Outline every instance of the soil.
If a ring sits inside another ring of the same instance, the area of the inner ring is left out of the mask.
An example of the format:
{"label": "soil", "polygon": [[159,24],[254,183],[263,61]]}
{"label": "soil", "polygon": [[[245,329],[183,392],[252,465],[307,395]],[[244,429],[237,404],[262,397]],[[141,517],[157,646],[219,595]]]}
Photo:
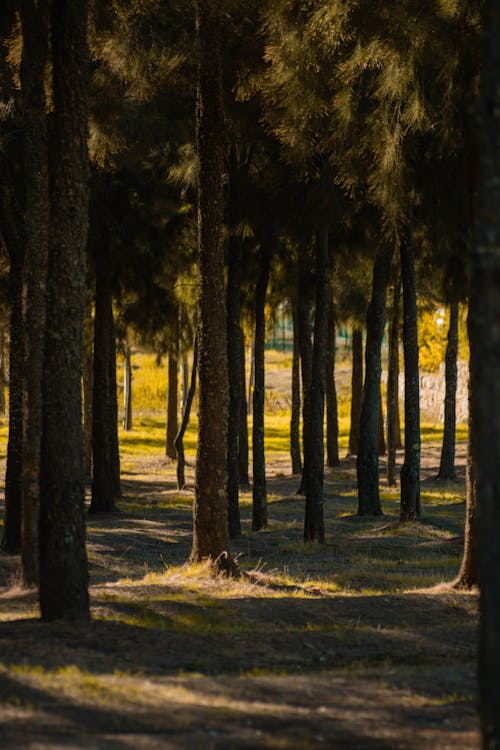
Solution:
{"label": "soil", "polygon": [[93,621],[89,624],[39,623],[35,594],[16,586],[17,559],[0,558],[0,574],[4,586],[0,599],[0,744],[1,748],[139,750],[178,748],[329,748],[390,749],[429,748],[461,750],[480,747],[475,688],[477,593],[455,592],[449,584],[458,569],[463,542],[464,445],[459,446],[458,481],[443,488],[437,481],[438,446],[428,444],[423,455],[424,520],[403,528],[397,523],[397,490],[384,489],[384,518],[357,519],[354,458],[345,459],[326,476],[326,544],[302,546],[303,499],[295,495],[299,478],[290,476],[287,457],[275,456],[268,465],[269,529],[256,535],[250,528],[250,494],[245,487],[242,497],[243,534],[232,546],[244,575],[238,581],[211,575],[206,566],[193,569],[184,565],[191,547],[191,491],[178,493],[174,484],[174,465],[160,456],[138,456],[123,477],[124,498],[120,514],[88,518],[90,581]]}

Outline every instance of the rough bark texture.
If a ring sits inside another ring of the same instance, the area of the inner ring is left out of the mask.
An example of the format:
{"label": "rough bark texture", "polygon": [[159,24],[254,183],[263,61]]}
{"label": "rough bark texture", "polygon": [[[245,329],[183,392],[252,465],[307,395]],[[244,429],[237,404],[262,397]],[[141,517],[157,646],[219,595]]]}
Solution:
{"label": "rough bark texture", "polygon": [[4,194],[2,198],[2,230],[8,248],[10,264],[9,273],[10,329],[9,364],[9,427],[5,484],[5,508],[2,550],[9,554],[18,554],[21,548],[21,495],[23,444],[23,389],[24,337],[23,305],[22,301],[24,254],[20,239],[16,229],[9,196]]}
{"label": "rough bark texture", "polygon": [[47,286],[47,320],[42,392],[42,427],[40,502],[40,601],[42,620],[62,619],[85,620],[89,618],[88,576],[85,542],[82,410],[82,389],[81,384],[83,345],[82,335],[85,300],[85,250],[88,225],[88,165],[87,142],[88,94],[87,3],[83,0],[74,0],[70,3],[53,0],[51,7],[51,40],[54,112],[51,133],[51,180],[50,184],[51,216]]}
{"label": "rough bark texture", "polygon": [[[307,450],[307,442],[310,434],[309,427],[311,409],[310,404],[313,350],[311,324],[312,300],[313,293],[310,260],[309,254],[305,252],[299,253],[298,282],[298,327],[301,370],[302,396],[302,437],[304,457]],[[298,494],[305,494],[305,460]]]}
{"label": "rough bark texture", "polygon": [[112,433],[116,427],[113,423],[113,408],[111,403],[113,396],[113,386],[110,360],[114,353],[112,345],[113,328],[112,297],[110,283],[108,251],[105,244],[96,253],[96,290],[94,330],[92,445],[93,453],[93,469],[90,513],[103,513],[116,511],[116,502],[118,498],[115,483],[114,451]]}
{"label": "rough bark texture", "polygon": [[220,46],[220,12],[215,0],[196,0],[198,58],[196,139],[199,162],[198,232],[200,285],[199,296],[199,426],[195,488],[193,543],[191,559],[197,561],[206,558],[221,560],[229,551],[228,514],[226,488],[228,397],[226,303],[224,285],[224,256],[222,240],[223,202],[222,182],[223,166],[223,124]]}
{"label": "rough bark texture", "polygon": [[442,447],[438,479],[446,481],[455,478],[456,413],[457,369],[458,343],[458,329],[459,307],[458,301],[450,304],[450,318],[445,359],[445,390],[444,413],[444,426]]}
{"label": "rough bark texture", "polygon": [[478,176],[474,242],[471,257],[470,321],[471,410],[473,434],[472,451],[480,529],[480,580],[481,584],[479,682],[480,709],[484,749],[497,750],[500,746],[500,475],[500,212],[500,53],[500,18],[497,1],[485,0],[483,7],[484,60],[481,75],[477,119],[478,153]]}
{"label": "rough bark texture", "polygon": [[400,240],[400,253],[403,300],[403,334],[405,385],[405,447],[404,462],[401,471],[401,497],[400,518],[402,522],[418,519],[421,513],[420,500],[420,417],[417,315],[414,257],[411,229],[406,227]]}
{"label": "rough bark texture", "polygon": [[246,394],[245,348],[244,332],[240,326],[240,397],[239,444],[239,483],[245,485],[249,485],[249,452],[248,429],[248,408]]}
{"label": "rough bark texture", "polygon": [[48,41],[48,3],[25,0],[20,5],[23,37],[21,75],[25,140],[26,188],[26,216],[25,225],[26,237],[24,310],[25,330],[24,416],[22,476],[22,526],[21,559],[22,581],[25,586],[35,586],[38,582],[38,540],[40,451],[42,406],[41,397],[45,320],[45,300],[49,223],[47,124],[44,81]]}
{"label": "rough bark texture", "polygon": [[367,312],[367,329],[365,353],[365,380],[360,421],[359,442],[357,459],[358,505],[358,516],[373,516],[382,515],[379,492],[378,434],[380,405],[381,347],[386,319],[386,298],[387,286],[393,252],[393,248],[386,248],[378,253],[374,262],[371,300]]}
{"label": "rough bark texture", "polygon": [[229,241],[228,264],[227,299],[228,374],[229,378],[229,401],[227,471],[227,486],[229,529],[231,538],[241,535],[241,526],[239,504],[239,440],[241,409],[241,376],[240,311],[242,263],[243,257],[241,239],[231,236]]}
{"label": "rough bark texture", "polygon": [[132,401],[132,376],[131,353],[131,348],[129,343],[125,340],[124,349],[124,400],[123,423],[123,429],[126,431],[131,431],[133,424]]}
{"label": "rough bark texture", "polygon": [[352,361],[351,384],[350,434],[349,439],[349,455],[357,455],[359,446],[359,435],[361,415],[361,411],[363,400],[363,339],[362,330],[354,327],[352,335]]}
{"label": "rough bark texture", "polygon": [[292,474],[298,474],[302,472],[302,462],[300,444],[300,412],[301,404],[300,381],[300,356],[298,326],[297,301],[293,297],[291,303],[293,327],[293,346],[291,396],[290,444],[290,451],[292,466]]}
{"label": "rough bark texture", "polygon": [[193,360],[190,384],[186,395],[186,399],[183,411],[181,423],[179,430],[174,442],[177,456],[177,487],[180,491],[186,487],[185,477],[185,458],[183,440],[185,432],[189,423],[190,414],[196,388],[196,383],[198,360],[198,349],[197,336],[195,335],[193,354]]}
{"label": "rough bark texture", "polygon": [[390,487],[396,484],[396,452],[399,442],[399,338],[400,316],[400,296],[401,288],[399,280],[394,286],[392,311],[389,330],[388,376],[387,389],[387,481]]}
{"label": "rough bark texture", "polygon": [[166,449],[165,450],[166,456],[172,459],[176,459],[176,453],[174,443],[178,430],[178,373],[179,369],[178,350],[178,340],[172,346],[169,352],[168,359],[168,377],[167,400]]}
{"label": "rough bark texture", "polygon": [[325,389],[328,333],[328,326],[332,292],[330,282],[328,251],[328,226],[322,226],[317,232],[315,257],[316,285],[314,335],[310,396],[309,438],[304,449],[304,467],[306,500],[305,505],[304,542],[316,541],[324,542],[324,423]]}
{"label": "rough bark texture", "polygon": [[329,305],[328,326],[327,352],[326,369],[326,436],[327,458],[327,467],[334,467],[340,464],[339,456],[338,438],[339,434],[338,420],[337,399],[335,377],[335,350],[336,346],[335,323],[335,310],[333,300],[331,300]]}
{"label": "rough bark texture", "polygon": [[262,246],[261,250],[259,278],[257,283],[255,297],[255,327],[254,350],[254,379],[253,402],[253,482],[252,495],[253,499],[252,508],[252,530],[257,531],[267,526],[267,497],[265,463],[264,438],[265,373],[264,353],[265,339],[265,302],[270,270],[270,249],[266,246]]}

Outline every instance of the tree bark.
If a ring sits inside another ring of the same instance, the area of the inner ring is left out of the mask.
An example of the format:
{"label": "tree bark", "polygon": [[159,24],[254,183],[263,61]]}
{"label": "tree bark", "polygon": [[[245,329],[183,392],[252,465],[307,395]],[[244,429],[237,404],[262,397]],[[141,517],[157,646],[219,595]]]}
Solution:
{"label": "tree bark", "polygon": [[88,162],[87,143],[88,93],[87,4],[85,0],[74,0],[70,3],[53,0],[50,13],[52,64],[53,118],[51,134],[50,228],[45,351],[42,392],[42,423],[40,501],[40,602],[42,619],[88,620],[90,616],[85,538],[82,413],[82,388],[83,322],[85,302],[85,251],[88,226]]}
{"label": "tree bark", "polygon": [[336,352],[335,309],[332,299],[329,306],[328,328],[326,371],[326,425],[327,467],[333,467],[338,466],[340,462],[339,458],[338,435],[339,437],[338,419],[336,385],[335,380],[335,356]]}
{"label": "tree bark", "polygon": [[93,322],[91,312],[91,303],[87,301],[85,314],[84,327],[83,372],[83,425],[84,447],[84,474],[85,478],[91,480],[92,476],[92,423],[93,401]]}
{"label": "tree bark", "polygon": [[24,311],[26,356],[24,371],[24,423],[22,469],[22,528],[21,559],[22,581],[26,587],[38,585],[38,539],[40,454],[42,411],[41,397],[45,323],[45,303],[49,226],[48,159],[47,126],[45,91],[45,71],[48,49],[48,3],[23,0],[20,5],[23,40],[21,76],[25,140],[26,238]]}
{"label": "tree bark", "polygon": [[267,245],[262,245],[260,253],[260,269],[255,296],[255,318],[253,416],[253,479],[252,530],[257,531],[267,526],[267,497],[265,463],[264,434],[265,378],[264,348],[265,344],[265,301],[269,278],[271,251]]}
{"label": "tree bark", "polygon": [[128,340],[125,340],[124,347],[124,401],[123,424],[124,431],[131,431],[133,423],[132,400],[132,377],[131,352],[131,348]]}
{"label": "tree bark", "polygon": [[200,286],[199,291],[199,427],[196,471],[193,540],[191,559],[197,561],[207,558],[230,564],[229,549],[228,512],[226,490],[228,398],[227,339],[226,301],[224,287],[224,254],[222,240],[223,202],[222,178],[223,174],[223,136],[222,81],[220,49],[220,10],[217,3],[207,0],[196,0],[196,25],[198,50],[196,140],[199,163],[198,204],[198,231]]}
{"label": "tree bark", "polygon": [[355,327],[352,334],[352,359],[351,392],[350,427],[349,446],[349,455],[357,455],[359,446],[359,438],[361,414],[363,399],[363,339],[362,330]]}
{"label": "tree bark", "polygon": [[483,747],[492,750],[500,748],[500,507],[499,499],[500,473],[500,216],[498,209],[500,202],[500,18],[497,1],[485,0],[482,13],[483,45],[483,68],[481,72],[476,120],[476,131],[478,143],[478,178],[476,194],[475,230],[470,262],[471,280],[469,316],[471,397],[471,411],[473,439],[472,452],[480,530],[479,539],[481,597],[480,606],[479,691]]}
{"label": "tree bark", "polygon": [[[309,253],[303,252],[299,254],[298,301],[298,327],[301,368],[302,396],[302,437],[304,458],[307,450],[307,443],[310,433],[309,429],[311,408],[310,403],[313,350],[311,324],[312,298],[312,282]],[[296,494],[305,494],[305,459],[299,488]]]}
{"label": "tree bark", "polygon": [[241,239],[231,236],[229,240],[228,259],[227,304],[227,326],[229,391],[229,399],[227,473],[228,516],[230,537],[234,538],[241,535],[241,526],[239,504],[239,441],[241,409],[241,374],[240,309],[242,264],[243,256]]}
{"label": "tree bark", "polygon": [[378,455],[381,456],[385,455],[386,451],[386,447],[384,429],[384,421],[383,406],[382,391],[380,390],[379,404],[380,404],[378,424]]}
{"label": "tree bark", "polygon": [[304,542],[316,541],[324,543],[324,419],[326,370],[329,317],[332,293],[330,284],[328,246],[328,226],[324,225],[317,230],[315,259],[316,291],[313,352],[310,391],[310,406],[309,435],[304,452],[304,469],[306,498],[305,507]]}
{"label": "tree bark", "polygon": [[401,286],[399,280],[394,284],[392,312],[389,331],[388,378],[387,387],[387,481],[389,486],[394,486],[396,482],[396,450],[398,446],[400,437],[399,432],[399,354],[400,298]]}
{"label": "tree bark", "polygon": [[400,252],[403,299],[403,335],[405,382],[405,447],[404,462],[401,471],[401,497],[400,518],[401,522],[418,519],[421,513],[420,500],[420,419],[417,310],[413,245],[411,229],[406,227],[400,241]]}
{"label": "tree bark", "polygon": [[479,546],[478,509],[476,499],[476,483],[473,459],[474,449],[474,424],[471,418],[471,390],[469,377],[469,403],[468,434],[466,475],[466,506],[464,548],[461,566],[457,577],[453,584],[454,588],[461,589],[471,589],[479,586]]}
{"label": "tree bark", "polygon": [[386,293],[393,251],[391,246],[378,252],[374,262],[371,300],[367,312],[367,329],[365,353],[365,380],[360,422],[359,442],[357,460],[358,504],[358,516],[375,516],[382,515],[379,492],[378,434],[380,407],[381,348],[386,318]]}
{"label": "tree bark", "polygon": [[168,378],[167,401],[167,417],[166,440],[166,456],[172,459],[176,459],[176,453],[174,443],[178,430],[178,372],[179,368],[178,351],[178,340],[170,347],[168,358]]}
{"label": "tree bark", "polygon": [[297,300],[293,296],[291,302],[293,329],[293,348],[292,371],[291,411],[290,430],[290,451],[292,466],[292,472],[294,475],[302,472],[302,463],[300,443],[300,411],[301,405],[300,382],[300,359],[297,306]]}
{"label": "tree bark", "polygon": [[240,397],[241,395],[240,404],[239,436],[239,483],[245,485],[249,485],[249,452],[248,429],[248,408],[246,394],[245,350],[245,340],[243,330],[240,325]]}
{"label": "tree bark", "polygon": [[195,335],[193,351],[193,361],[191,375],[190,385],[186,395],[185,405],[183,411],[181,423],[179,430],[174,442],[177,456],[177,489],[181,490],[186,487],[185,476],[185,458],[183,442],[185,432],[189,423],[190,414],[196,388],[196,382],[198,359],[198,349],[197,336]]}
{"label": "tree bark", "polygon": [[7,385],[6,364],[6,360],[8,359],[7,354],[6,333],[4,324],[2,322],[0,325],[0,415],[4,416],[6,413],[6,408],[5,389]]}
{"label": "tree bark", "polygon": [[458,351],[458,329],[459,307],[458,302],[453,302],[450,306],[450,319],[445,360],[445,390],[444,413],[444,426],[442,447],[439,470],[437,478],[444,481],[456,479],[455,466],[456,420],[457,361]]}
{"label": "tree bark", "polygon": [[120,467],[120,459],[118,429],[119,416],[117,392],[117,371],[116,362],[117,358],[116,337],[116,333],[113,309],[112,298],[111,303],[108,308],[109,324],[108,328],[109,334],[108,362],[109,372],[109,396],[108,403],[109,417],[108,421],[112,479],[114,496],[117,501],[122,498]]}

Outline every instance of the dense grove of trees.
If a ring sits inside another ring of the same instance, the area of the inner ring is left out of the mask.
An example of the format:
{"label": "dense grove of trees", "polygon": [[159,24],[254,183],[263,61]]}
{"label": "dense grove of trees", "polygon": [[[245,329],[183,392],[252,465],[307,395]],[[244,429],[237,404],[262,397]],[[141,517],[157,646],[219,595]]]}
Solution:
{"label": "dense grove of trees", "polygon": [[[287,306],[294,329],[291,460],[305,498],[304,542],[324,541],[323,504],[324,467],[339,463],[335,381],[335,327],[341,323],[353,329],[350,453],[357,456],[359,516],[381,515],[379,454],[384,442],[381,393],[381,345],[390,314],[387,404],[388,483],[395,483],[395,451],[401,440],[398,403],[399,344],[404,354],[404,462],[401,473],[401,523],[420,517],[420,432],[417,312],[421,296],[450,309],[446,370],[445,426],[439,478],[454,478],[458,303],[469,302],[470,406],[466,548],[456,585],[481,588],[481,702],[485,748],[500,747],[500,622],[499,385],[500,29],[497,3],[454,1],[275,0],[197,0],[192,6],[172,0],[106,3],[99,0],[6,0],[0,11],[0,239],[8,275],[2,304],[10,315],[9,426],[3,552],[21,555],[22,582],[39,588],[42,619],[89,619],[84,508],[85,474],[92,467],[91,513],[115,512],[121,497],[117,430],[116,353],[119,346],[126,362],[126,429],[132,429],[131,336],[170,361],[166,454],[178,460],[178,485],[185,486],[183,439],[198,376],[199,422],[191,561],[210,558],[216,568],[237,575],[229,540],[241,534],[238,492],[249,471],[244,336],[253,340],[253,530],[267,527],[264,434],[266,301]],[[177,376],[182,362],[182,423],[177,424]],[[186,367],[188,350],[195,352],[191,378]]]}

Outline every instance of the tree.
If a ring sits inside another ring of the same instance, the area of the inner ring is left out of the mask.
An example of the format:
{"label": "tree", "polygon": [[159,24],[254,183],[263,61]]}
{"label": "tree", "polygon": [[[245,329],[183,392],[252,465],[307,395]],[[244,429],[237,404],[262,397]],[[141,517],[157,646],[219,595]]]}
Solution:
{"label": "tree", "polygon": [[445,359],[445,391],[444,414],[444,431],[438,479],[445,481],[456,478],[455,467],[456,417],[457,362],[458,348],[458,334],[459,306],[458,302],[453,302],[450,306],[450,316]]}
{"label": "tree", "polygon": [[40,600],[42,620],[62,619],[85,620],[89,618],[88,579],[85,540],[81,373],[83,349],[82,335],[85,301],[85,249],[88,224],[88,164],[87,141],[88,91],[87,2],[76,0],[70,4],[57,0],[53,0],[50,13],[53,99],[54,109],[51,136],[50,226],[45,350],[42,387],[42,428],[40,478]]}

